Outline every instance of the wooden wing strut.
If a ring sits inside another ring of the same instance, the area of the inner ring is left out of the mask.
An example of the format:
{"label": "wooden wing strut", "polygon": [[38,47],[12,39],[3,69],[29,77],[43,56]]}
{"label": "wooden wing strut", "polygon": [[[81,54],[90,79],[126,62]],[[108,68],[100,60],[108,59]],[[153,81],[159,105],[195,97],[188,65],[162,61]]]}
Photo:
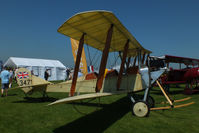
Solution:
{"label": "wooden wing strut", "polygon": [[132,57],[128,57],[127,65],[127,69],[128,69],[130,64],[131,58]]}
{"label": "wooden wing strut", "polygon": [[74,96],[76,85],[78,75],[79,67],[81,59],[82,52],[83,48],[84,40],[85,33],[84,32],[79,42],[78,52],[77,53],[75,65],[74,72],[73,76],[72,83],[70,91],[70,96]]}
{"label": "wooden wing strut", "polygon": [[110,48],[112,36],[113,30],[113,25],[112,23],[110,28],[109,28],[107,36],[106,41],[105,47],[102,54],[101,62],[99,72],[99,74],[97,78],[96,89],[95,88],[96,92],[99,92],[101,90],[104,78],[104,74],[107,62],[109,50]]}
{"label": "wooden wing strut", "polygon": [[129,41],[128,39],[125,45],[122,59],[122,63],[121,64],[119,73],[117,81],[117,90],[119,90],[122,78],[122,75],[124,67],[125,61],[126,59],[129,46]]}
{"label": "wooden wing strut", "polygon": [[142,64],[144,64],[145,57],[146,53],[144,53],[144,55],[142,57]]}
{"label": "wooden wing strut", "polygon": [[133,67],[135,67],[136,66],[137,56],[134,58]]}

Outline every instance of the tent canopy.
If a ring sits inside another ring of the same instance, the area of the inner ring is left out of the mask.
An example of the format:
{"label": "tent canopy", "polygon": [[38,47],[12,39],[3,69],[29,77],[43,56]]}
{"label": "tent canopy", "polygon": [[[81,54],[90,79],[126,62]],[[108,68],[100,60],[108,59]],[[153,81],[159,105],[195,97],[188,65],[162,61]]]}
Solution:
{"label": "tent canopy", "polygon": [[67,68],[59,61],[57,60],[51,60],[41,59],[25,58],[14,57],[10,57],[5,63],[4,66],[11,67],[16,67],[31,66],[38,66],[53,67],[57,67],[65,69]]}

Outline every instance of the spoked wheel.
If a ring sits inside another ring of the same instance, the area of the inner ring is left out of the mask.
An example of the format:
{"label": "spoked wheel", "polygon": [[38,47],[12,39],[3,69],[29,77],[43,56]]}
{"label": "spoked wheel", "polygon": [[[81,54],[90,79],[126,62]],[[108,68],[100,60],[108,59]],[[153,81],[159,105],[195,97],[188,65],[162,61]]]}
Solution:
{"label": "spoked wheel", "polygon": [[197,88],[198,86],[198,80],[196,79],[192,79],[192,81],[190,83],[190,88],[193,89]]}
{"label": "spoked wheel", "polygon": [[153,108],[155,105],[155,101],[152,96],[148,96],[147,101],[147,105],[148,103],[149,108]]}
{"label": "spoked wheel", "polygon": [[150,109],[147,103],[143,101],[137,101],[139,102],[135,102],[134,106],[133,104],[133,109],[132,110],[134,115],[138,116],[139,117],[143,117],[148,116],[148,115],[150,111]]}

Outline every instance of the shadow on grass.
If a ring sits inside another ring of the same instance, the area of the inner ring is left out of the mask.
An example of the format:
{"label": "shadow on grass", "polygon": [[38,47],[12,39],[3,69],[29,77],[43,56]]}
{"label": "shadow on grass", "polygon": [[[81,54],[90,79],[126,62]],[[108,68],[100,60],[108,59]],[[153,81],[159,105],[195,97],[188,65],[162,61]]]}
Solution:
{"label": "shadow on grass", "polygon": [[104,131],[108,128],[115,122],[120,119],[127,113],[130,111],[130,101],[127,97],[123,97],[125,98],[122,98],[100,110],[94,112],[90,114],[84,116],[70,123],[58,128],[54,130],[54,133],[70,132],[77,133],[81,132],[90,133],[90,132],[95,133],[100,133]]}
{"label": "shadow on grass", "polygon": [[16,96],[18,94],[8,94],[8,96]]}
{"label": "shadow on grass", "polygon": [[78,105],[92,107],[104,107],[102,108],[107,107],[110,105],[108,104],[94,103],[89,103],[79,102],[76,102],[72,103],[68,103],[74,105],[75,105],[79,106]]}
{"label": "shadow on grass", "polygon": [[[183,91],[185,90],[171,90],[173,91],[169,91],[168,94],[175,95],[179,94],[183,94]],[[151,91],[151,94],[159,95],[163,95],[162,91],[161,90],[157,91],[153,91],[155,90]]]}
{"label": "shadow on grass", "polygon": [[52,97],[44,98],[38,98],[28,97],[24,97],[25,100],[15,101],[12,103],[36,103],[49,102],[53,102],[57,100],[59,99],[57,99]]}

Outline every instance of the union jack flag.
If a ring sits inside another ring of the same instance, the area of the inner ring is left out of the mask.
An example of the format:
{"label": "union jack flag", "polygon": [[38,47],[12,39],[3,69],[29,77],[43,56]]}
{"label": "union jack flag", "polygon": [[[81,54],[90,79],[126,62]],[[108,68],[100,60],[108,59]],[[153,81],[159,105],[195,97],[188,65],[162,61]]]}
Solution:
{"label": "union jack flag", "polygon": [[18,71],[17,76],[19,79],[24,79],[29,78],[29,76],[28,72],[19,72]]}

